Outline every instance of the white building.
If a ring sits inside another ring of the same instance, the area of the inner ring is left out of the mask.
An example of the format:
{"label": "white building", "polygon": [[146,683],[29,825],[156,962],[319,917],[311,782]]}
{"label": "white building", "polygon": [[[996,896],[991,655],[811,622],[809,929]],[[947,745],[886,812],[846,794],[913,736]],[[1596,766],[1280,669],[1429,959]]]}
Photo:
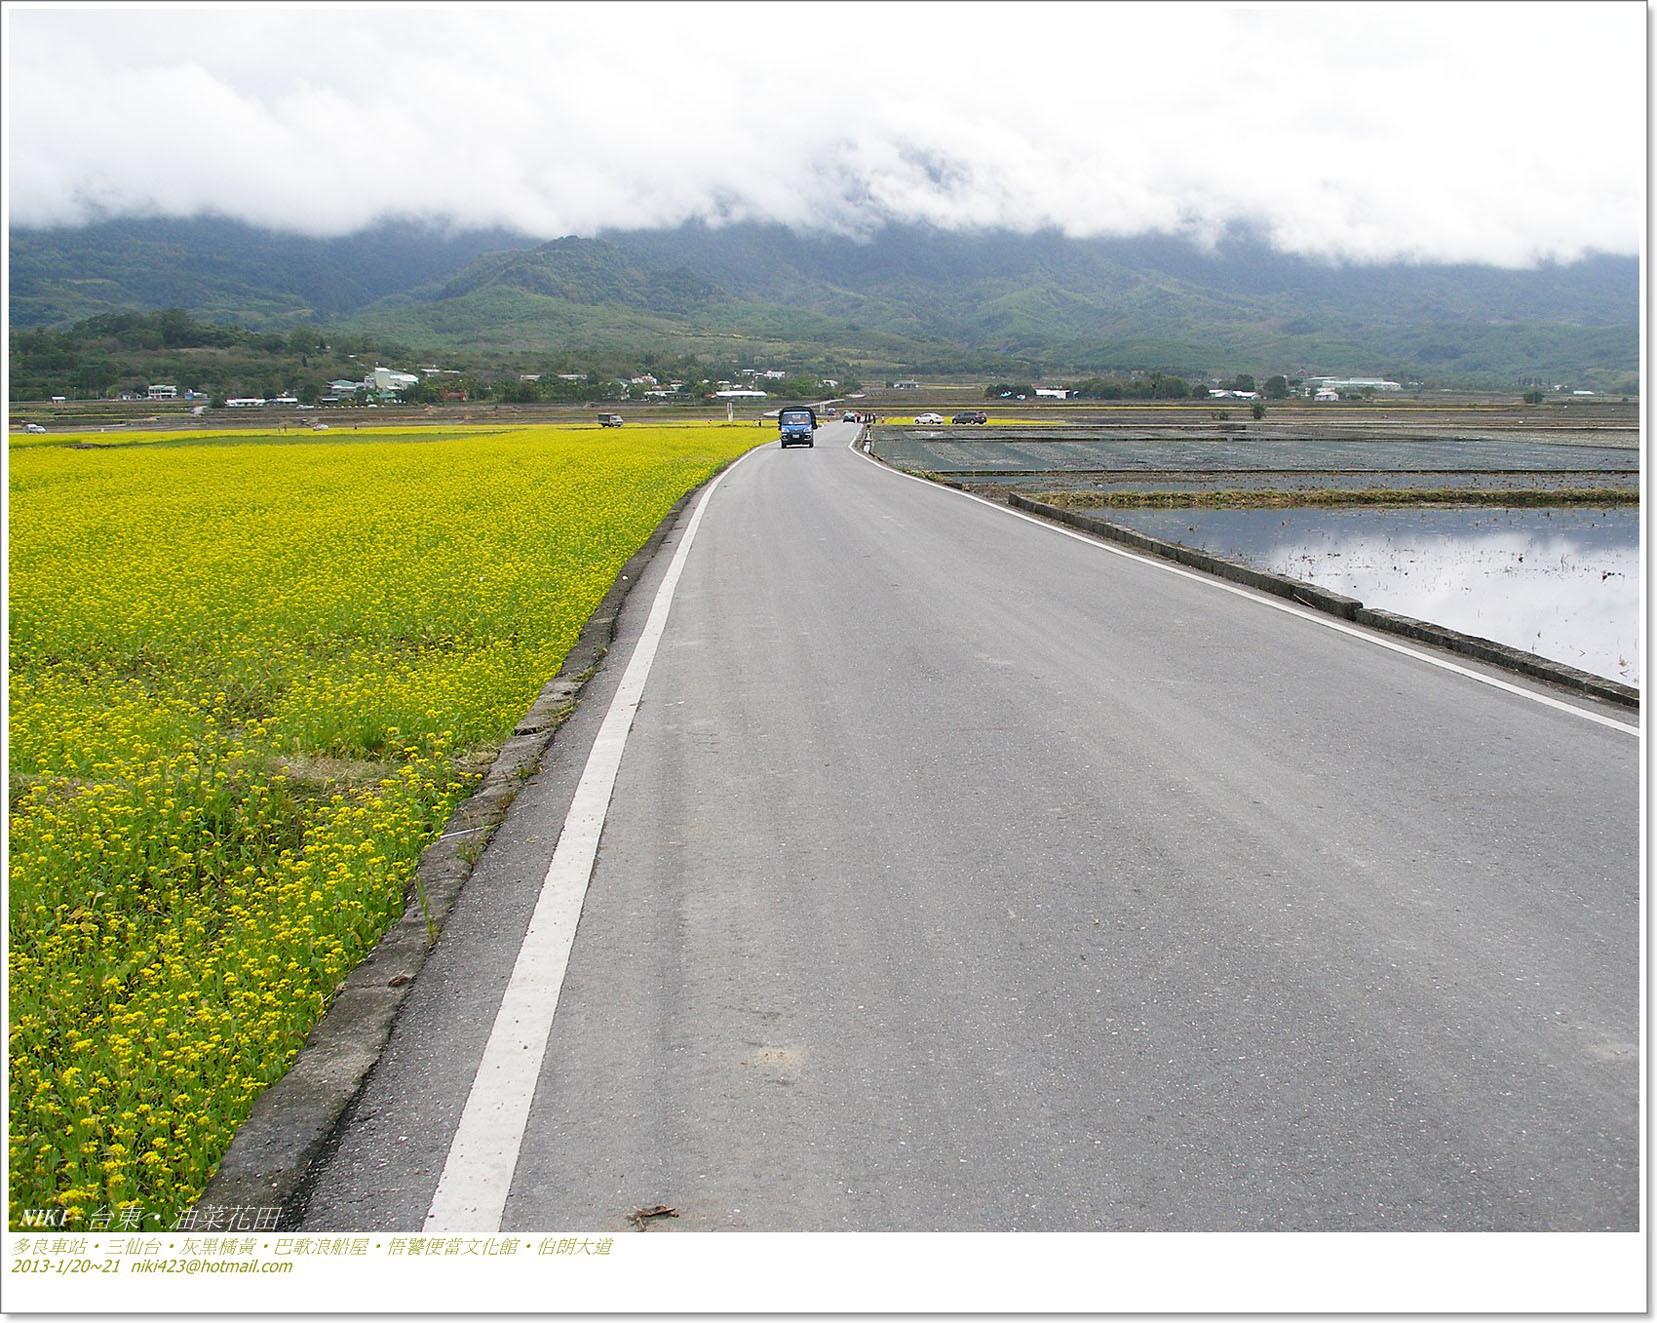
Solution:
{"label": "white building", "polygon": [[1386,391],[1399,391],[1403,389],[1401,383],[1385,379],[1359,378],[1311,377],[1306,379],[1306,385],[1308,389],[1327,388],[1336,390],[1357,391],[1369,389],[1379,392]]}
{"label": "white building", "polygon": [[165,400],[176,399],[179,394],[175,385],[152,384],[148,387],[147,398],[153,400]]}
{"label": "white building", "polygon": [[1062,400],[1068,398],[1069,392],[1066,388],[1046,388],[1036,387],[1034,393],[1037,398],[1050,398]]}
{"label": "white building", "polygon": [[382,394],[391,394],[417,384],[420,380],[416,375],[377,366],[373,369],[366,383],[375,391]]}

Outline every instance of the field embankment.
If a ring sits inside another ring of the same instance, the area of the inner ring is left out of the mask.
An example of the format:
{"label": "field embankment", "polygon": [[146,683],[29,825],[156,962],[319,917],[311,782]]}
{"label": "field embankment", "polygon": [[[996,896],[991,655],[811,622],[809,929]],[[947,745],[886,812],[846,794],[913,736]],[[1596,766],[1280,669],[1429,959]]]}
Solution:
{"label": "field embankment", "polygon": [[555,428],[315,438],[244,433],[218,437],[65,437],[12,447],[10,458],[10,1220],[26,1209],[61,1209],[80,1227],[97,1214],[139,1209],[142,1230],[163,1229],[200,1191],[259,1091],[282,1075],[343,977],[401,912],[415,865],[487,758],[552,675],[621,567],[680,496],[755,443],[753,428],[687,427],[605,431]]}

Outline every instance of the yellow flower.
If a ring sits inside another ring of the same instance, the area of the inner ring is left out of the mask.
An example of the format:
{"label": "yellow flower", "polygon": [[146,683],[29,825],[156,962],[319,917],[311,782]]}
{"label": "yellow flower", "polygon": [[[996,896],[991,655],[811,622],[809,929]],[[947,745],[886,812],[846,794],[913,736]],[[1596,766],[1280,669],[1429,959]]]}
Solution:
{"label": "yellow flower", "polygon": [[[341,976],[397,917],[415,860],[477,778],[459,760],[502,739],[552,674],[622,563],[680,495],[746,446],[701,429],[648,429],[596,438],[591,431],[494,428],[428,441],[261,447],[236,434],[185,449],[13,449],[10,535],[11,695],[8,754],[22,791],[11,801],[13,1206],[46,1206],[74,1158],[44,1137],[99,1134],[79,1113],[122,1118],[105,1136],[145,1150],[121,1165],[140,1203],[169,1206],[199,1190],[262,1083],[280,1076]],[[189,1159],[163,1159],[150,1127],[190,1130]],[[439,536],[420,511],[461,508]],[[50,1049],[45,1015],[67,1036]]]}

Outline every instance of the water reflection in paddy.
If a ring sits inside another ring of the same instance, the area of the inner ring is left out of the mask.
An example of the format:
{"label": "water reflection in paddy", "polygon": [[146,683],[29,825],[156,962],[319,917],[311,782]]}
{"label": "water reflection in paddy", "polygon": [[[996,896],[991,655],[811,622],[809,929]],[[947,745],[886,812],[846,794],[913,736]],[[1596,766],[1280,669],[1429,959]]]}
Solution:
{"label": "water reflection in paddy", "polygon": [[1639,684],[1639,530],[1637,506],[1610,509],[1400,508],[1236,510],[1130,509],[1111,511],[1109,518],[1140,531],[1319,585],[1384,609],[1513,646],[1631,685]]}

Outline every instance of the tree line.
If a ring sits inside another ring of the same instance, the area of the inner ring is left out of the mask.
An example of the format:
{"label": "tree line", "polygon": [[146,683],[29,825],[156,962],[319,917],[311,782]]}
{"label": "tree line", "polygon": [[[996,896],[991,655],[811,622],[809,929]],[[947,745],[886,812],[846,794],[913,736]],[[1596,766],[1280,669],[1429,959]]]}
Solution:
{"label": "tree line", "polygon": [[288,390],[310,403],[324,393],[330,380],[364,371],[356,360],[367,355],[402,355],[407,349],[363,334],[329,335],[314,326],[300,326],[283,333],[253,331],[231,325],[200,322],[179,308],[150,313],[122,311],[97,314],[61,329],[12,330],[7,347],[13,400],[48,398],[57,394],[79,399],[115,398],[122,394],[143,395],[151,384],[164,383],[209,397],[275,395]]}
{"label": "tree line", "polygon": [[[167,384],[219,404],[226,398],[292,396],[309,405],[330,394],[335,380],[362,381],[375,363],[415,371],[417,351],[405,344],[372,334],[302,325],[278,334],[198,320],[180,308],[157,312],[117,311],[91,316],[64,328],[13,329],[8,339],[11,399],[46,399],[59,395],[82,400],[145,396],[151,384]],[[549,355],[471,351],[447,357],[444,370],[426,375],[399,398],[422,404],[485,400],[513,403],[618,402],[678,382],[674,399],[699,400],[725,382],[746,382],[742,363],[701,361],[694,353],[561,352]],[[860,388],[847,363],[830,360],[808,369],[794,364],[782,380],[761,381],[774,397],[821,399],[823,378],[835,378],[841,392]],[[634,378],[654,377],[656,388]]]}

